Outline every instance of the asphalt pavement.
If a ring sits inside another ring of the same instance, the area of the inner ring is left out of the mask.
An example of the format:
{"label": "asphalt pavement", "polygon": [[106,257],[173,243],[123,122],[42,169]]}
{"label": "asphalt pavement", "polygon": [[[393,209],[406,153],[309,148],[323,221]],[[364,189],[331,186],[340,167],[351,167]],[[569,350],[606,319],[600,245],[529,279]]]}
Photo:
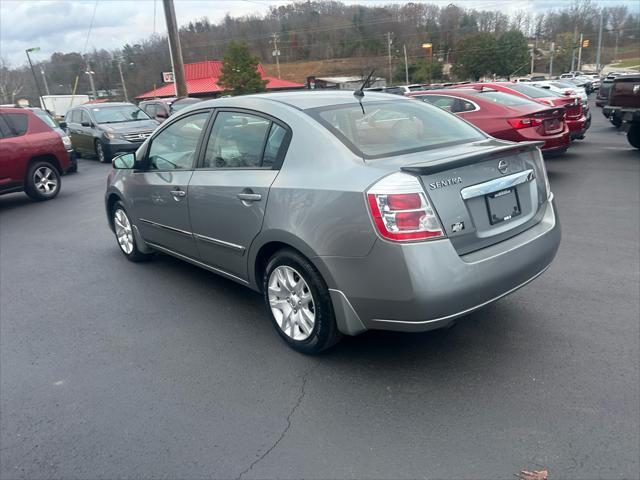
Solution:
{"label": "asphalt pavement", "polygon": [[421,334],[370,332],[346,340],[320,356],[308,357],[289,350],[272,329],[260,296],[243,287],[165,255],[145,264],[132,264],[122,256],[104,218],[103,197],[109,166],[81,159],[78,173],[64,178],[61,195],[53,201],[33,204],[23,193],[0,196],[0,478],[7,479],[179,478],[436,479],[512,479],[519,470],[549,470],[550,479],[633,478],[640,477],[640,353],[640,156],[594,107],[594,123],[585,140],[574,143],[567,155],[547,161],[551,185],[556,197],[564,236],[557,258],[546,273],[525,288],[459,321],[455,328]]}

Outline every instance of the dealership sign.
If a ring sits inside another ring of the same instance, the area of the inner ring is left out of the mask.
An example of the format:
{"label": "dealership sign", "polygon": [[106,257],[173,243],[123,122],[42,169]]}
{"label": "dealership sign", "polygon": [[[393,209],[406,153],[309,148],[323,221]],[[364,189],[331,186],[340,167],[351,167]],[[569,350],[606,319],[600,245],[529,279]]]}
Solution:
{"label": "dealership sign", "polygon": [[171,72],[162,72],[162,81],[165,83],[173,83],[174,81],[174,76],[173,72],[169,71]]}

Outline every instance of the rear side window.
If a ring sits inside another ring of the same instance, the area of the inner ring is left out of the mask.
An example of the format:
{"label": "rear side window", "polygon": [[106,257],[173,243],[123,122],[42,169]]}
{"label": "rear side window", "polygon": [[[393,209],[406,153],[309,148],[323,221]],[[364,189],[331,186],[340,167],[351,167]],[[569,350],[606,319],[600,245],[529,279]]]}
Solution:
{"label": "rear side window", "polygon": [[477,109],[474,104],[466,100],[446,95],[423,95],[415,97],[444,109],[445,110],[454,113],[459,113],[473,111]]}
{"label": "rear side window", "polygon": [[424,102],[402,101],[367,102],[363,104],[365,111],[364,115],[358,102],[354,100],[353,104],[330,106],[307,110],[309,114],[328,129],[356,154],[371,159],[420,151],[451,145],[461,144],[486,138],[481,132],[455,116]]}
{"label": "rear side window", "polygon": [[7,131],[2,133],[4,137],[16,137],[20,136],[25,135],[28,129],[28,118],[27,114],[21,113],[4,113],[2,115],[4,126],[3,130]]}
{"label": "rear side window", "polygon": [[265,148],[262,165],[264,167],[273,167],[277,162],[281,155],[281,151],[283,148],[285,143],[285,139],[287,135],[287,130],[281,126],[273,122],[270,131]]}
{"label": "rear side window", "polygon": [[266,139],[271,127],[271,120],[249,114],[233,112],[220,112],[216,117],[207,146],[204,160],[203,168],[260,168],[262,164],[263,151]]}

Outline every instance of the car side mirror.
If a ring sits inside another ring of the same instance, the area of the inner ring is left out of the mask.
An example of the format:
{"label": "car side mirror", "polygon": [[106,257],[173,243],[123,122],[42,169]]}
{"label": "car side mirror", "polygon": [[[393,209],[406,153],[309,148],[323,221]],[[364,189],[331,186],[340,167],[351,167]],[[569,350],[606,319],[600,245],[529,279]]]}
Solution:
{"label": "car side mirror", "polygon": [[118,169],[130,169],[134,168],[135,162],[136,160],[135,153],[131,152],[130,153],[126,153],[119,155],[114,158],[112,162],[113,168]]}
{"label": "car side mirror", "polygon": [[61,129],[65,130],[67,127],[67,123],[63,121],[60,121],[62,122],[58,122],[60,123],[58,124]]}
{"label": "car side mirror", "polygon": [[86,127],[92,127],[92,126],[91,122],[81,122],[81,126]]}

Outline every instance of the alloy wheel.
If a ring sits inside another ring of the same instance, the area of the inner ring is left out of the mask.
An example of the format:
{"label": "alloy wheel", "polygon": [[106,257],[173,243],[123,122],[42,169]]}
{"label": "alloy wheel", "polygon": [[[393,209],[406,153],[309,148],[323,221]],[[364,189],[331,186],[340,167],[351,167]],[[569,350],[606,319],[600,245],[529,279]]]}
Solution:
{"label": "alloy wheel", "polygon": [[294,269],[284,264],[274,269],[269,276],[268,287],[268,295],[271,311],[279,327],[288,337],[298,341],[306,340],[312,333],[315,323],[315,306],[313,296],[307,283],[301,275]]}
{"label": "alloy wheel", "polygon": [[58,187],[58,181],[57,177],[52,168],[45,166],[41,166],[35,170],[34,175],[34,184],[36,189],[43,195],[48,196],[53,195],[56,191]]}
{"label": "alloy wheel", "polygon": [[131,224],[125,212],[121,209],[117,209],[114,214],[114,223],[117,239],[120,246],[124,253],[128,255],[133,251],[134,246],[134,242]]}

